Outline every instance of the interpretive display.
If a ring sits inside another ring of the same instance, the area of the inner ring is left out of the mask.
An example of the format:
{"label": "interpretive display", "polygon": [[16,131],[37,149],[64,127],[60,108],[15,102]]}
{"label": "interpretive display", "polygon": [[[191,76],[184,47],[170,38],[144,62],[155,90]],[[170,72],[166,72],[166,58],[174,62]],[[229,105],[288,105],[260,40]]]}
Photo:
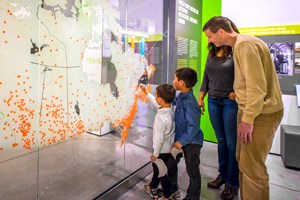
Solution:
{"label": "interpretive display", "polygon": [[199,1],[191,0],[179,0],[176,6],[176,18],[175,37],[177,41],[177,68],[184,67],[190,67],[196,70],[200,64],[200,47],[201,37],[198,37],[202,34],[201,25],[201,4]]}
{"label": "interpretive display", "polygon": [[[141,97],[138,85],[151,83],[157,64],[161,64],[162,54],[161,47],[162,39],[163,4],[161,0],[34,0],[2,0],[0,4],[0,22],[1,26],[0,41],[0,137],[0,199],[12,200],[43,199],[93,199],[149,162],[148,150],[152,147],[143,138],[152,134],[152,129],[138,126],[136,122],[138,117],[139,102],[144,101],[145,97]],[[110,130],[115,130],[109,134],[105,134]],[[155,10],[155,16],[151,10]]]}
{"label": "interpretive display", "polygon": [[276,69],[276,73],[281,75],[285,75],[292,76],[294,73],[294,64],[293,60],[294,58],[293,43],[269,43],[268,46],[270,50],[271,55]]}
{"label": "interpretive display", "polygon": [[[290,94],[295,95],[294,85],[300,83],[299,58],[300,58],[299,49],[299,25],[291,25],[289,26],[280,26],[268,27],[265,29],[261,27],[255,28],[241,28],[240,31],[247,34],[253,33],[253,34],[258,36],[261,39],[268,45],[274,64],[279,81],[281,89],[284,94]],[[277,35],[280,33],[279,30],[290,30],[286,35]],[[271,29],[275,31],[271,32],[264,32],[264,30],[271,30]],[[268,33],[273,35],[265,35]],[[291,34],[292,31],[295,34]],[[251,31],[254,30],[255,32]]]}
{"label": "interpretive display", "polygon": [[300,74],[300,42],[296,42],[295,45],[295,74]]}
{"label": "interpretive display", "polygon": [[[127,45],[124,50],[121,43],[111,39],[112,35],[116,38],[123,38],[126,31],[119,23],[120,15],[107,1],[79,1],[68,0],[64,1],[31,1],[15,3],[8,1],[1,1],[1,23],[2,33],[0,37],[1,44],[0,106],[1,110],[0,121],[1,132],[0,137],[0,149],[19,148],[29,149],[35,146],[43,146],[53,144],[76,136],[88,131],[99,130],[105,121],[110,121],[114,126],[122,131],[123,141],[126,137],[128,128],[137,110],[137,83],[147,67],[143,61],[145,56],[136,53]],[[110,54],[109,59],[102,60],[104,36],[106,42],[104,50]],[[101,79],[104,75],[110,76],[104,84]],[[102,74],[105,68],[106,74]]]}

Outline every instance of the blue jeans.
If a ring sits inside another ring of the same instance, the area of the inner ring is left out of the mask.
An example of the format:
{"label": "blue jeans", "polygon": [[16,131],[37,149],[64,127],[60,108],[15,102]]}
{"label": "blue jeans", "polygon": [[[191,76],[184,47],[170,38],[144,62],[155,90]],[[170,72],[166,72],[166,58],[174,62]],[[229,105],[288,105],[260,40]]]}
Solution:
{"label": "blue jeans", "polygon": [[237,117],[238,107],[236,102],[227,98],[216,98],[208,97],[208,107],[210,118],[211,123],[214,129],[218,142],[218,153],[219,171],[219,175],[222,179],[226,180],[226,183],[234,187],[239,187],[239,173],[238,164],[236,158],[237,129]]}

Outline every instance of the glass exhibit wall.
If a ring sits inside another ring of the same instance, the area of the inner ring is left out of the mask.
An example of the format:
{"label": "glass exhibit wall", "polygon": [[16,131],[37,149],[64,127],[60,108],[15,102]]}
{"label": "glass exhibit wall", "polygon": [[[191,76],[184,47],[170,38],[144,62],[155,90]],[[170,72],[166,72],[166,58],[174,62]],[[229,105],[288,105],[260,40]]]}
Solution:
{"label": "glass exhibit wall", "polygon": [[34,48],[34,45],[38,45],[38,41],[31,41],[32,38],[39,39],[39,34],[38,29],[39,25],[38,20],[32,20],[32,13],[28,10],[37,6],[34,1],[28,1],[26,5],[22,4],[21,1],[9,1],[5,0],[0,3],[1,32],[0,37],[0,127],[0,199],[17,199],[20,194],[16,194],[18,190],[27,191],[21,195],[26,199],[35,199],[37,190],[38,153],[37,148],[39,140],[38,120],[39,116],[39,106],[38,89],[39,69],[37,65],[32,65],[31,62],[38,62],[34,55],[38,48]]}
{"label": "glass exhibit wall", "polygon": [[[139,66],[145,69],[142,77],[138,80],[138,84],[142,84],[147,86],[149,92],[151,92],[151,88],[155,88],[156,85],[161,83],[162,55],[163,25],[163,1],[159,0],[146,0],[142,1],[138,0],[129,0],[124,2],[125,9],[121,10],[121,20],[120,22],[122,27],[126,27],[125,35],[127,35],[126,40],[132,50],[133,48],[136,56],[138,54]],[[149,158],[152,151],[152,130],[148,127],[152,127],[155,113],[155,111],[151,110],[147,105],[147,101],[143,93],[141,97],[137,99],[137,104],[138,108],[133,121],[133,127],[129,134],[133,132],[136,134],[130,134],[126,141],[128,142],[125,148],[125,167],[124,172],[127,176],[135,166],[140,166],[140,159],[146,157],[146,162],[150,161]],[[149,152],[143,155],[144,152],[137,149],[141,146]],[[141,121],[145,121],[148,123],[141,123]]]}
{"label": "glass exhibit wall", "polygon": [[153,1],[123,0],[43,0],[39,1],[19,0],[3,0],[0,4],[1,29],[0,40],[0,168],[0,199],[92,199],[132,173],[149,161],[149,146],[143,137],[149,138],[150,129],[137,127],[137,113],[140,108],[138,102],[145,102],[145,98],[138,89],[138,83],[148,84],[155,81],[154,70],[161,67],[162,19],[162,2],[158,0]]}

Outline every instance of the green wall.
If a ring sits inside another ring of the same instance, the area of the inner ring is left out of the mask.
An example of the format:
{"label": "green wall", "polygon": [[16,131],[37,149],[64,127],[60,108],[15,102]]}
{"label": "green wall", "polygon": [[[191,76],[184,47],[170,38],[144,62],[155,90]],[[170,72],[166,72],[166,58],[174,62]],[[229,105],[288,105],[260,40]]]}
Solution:
{"label": "green wall", "polygon": [[[211,17],[216,16],[220,16],[221,14],[221,0],[202,0],[202,25],[201,30],[203,26]],[[204,135],[204,139],[207,141],[211,141],[215,142],[217,141],[212,127],[210,122],[207,104],[208,106],[207,100],[207,96],[205,99],[205,111],[204,115],[201,116],[201,128],[203,131]],[[208,40],[204,33],[202,31],[201,46],[201,68],[200,66],[201,73],[200,71],[201,76],[198,87],[196,87],[197,89],[195,92],[196,97],[199,98],[199,86],[201,85],[202,79],[204,73],[206,58],[208,54],[207,46],[208,42]]]}

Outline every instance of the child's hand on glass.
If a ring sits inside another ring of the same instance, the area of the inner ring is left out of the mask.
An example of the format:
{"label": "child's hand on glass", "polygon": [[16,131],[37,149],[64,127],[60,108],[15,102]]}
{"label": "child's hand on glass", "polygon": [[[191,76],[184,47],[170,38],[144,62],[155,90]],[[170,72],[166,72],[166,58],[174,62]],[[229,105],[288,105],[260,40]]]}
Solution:
{"label": "child's hand on glass", "polygon": [[139,87],[142,92],[147,95],[148,93],[146,90],[146,86],[142,84],[140,84]]}

